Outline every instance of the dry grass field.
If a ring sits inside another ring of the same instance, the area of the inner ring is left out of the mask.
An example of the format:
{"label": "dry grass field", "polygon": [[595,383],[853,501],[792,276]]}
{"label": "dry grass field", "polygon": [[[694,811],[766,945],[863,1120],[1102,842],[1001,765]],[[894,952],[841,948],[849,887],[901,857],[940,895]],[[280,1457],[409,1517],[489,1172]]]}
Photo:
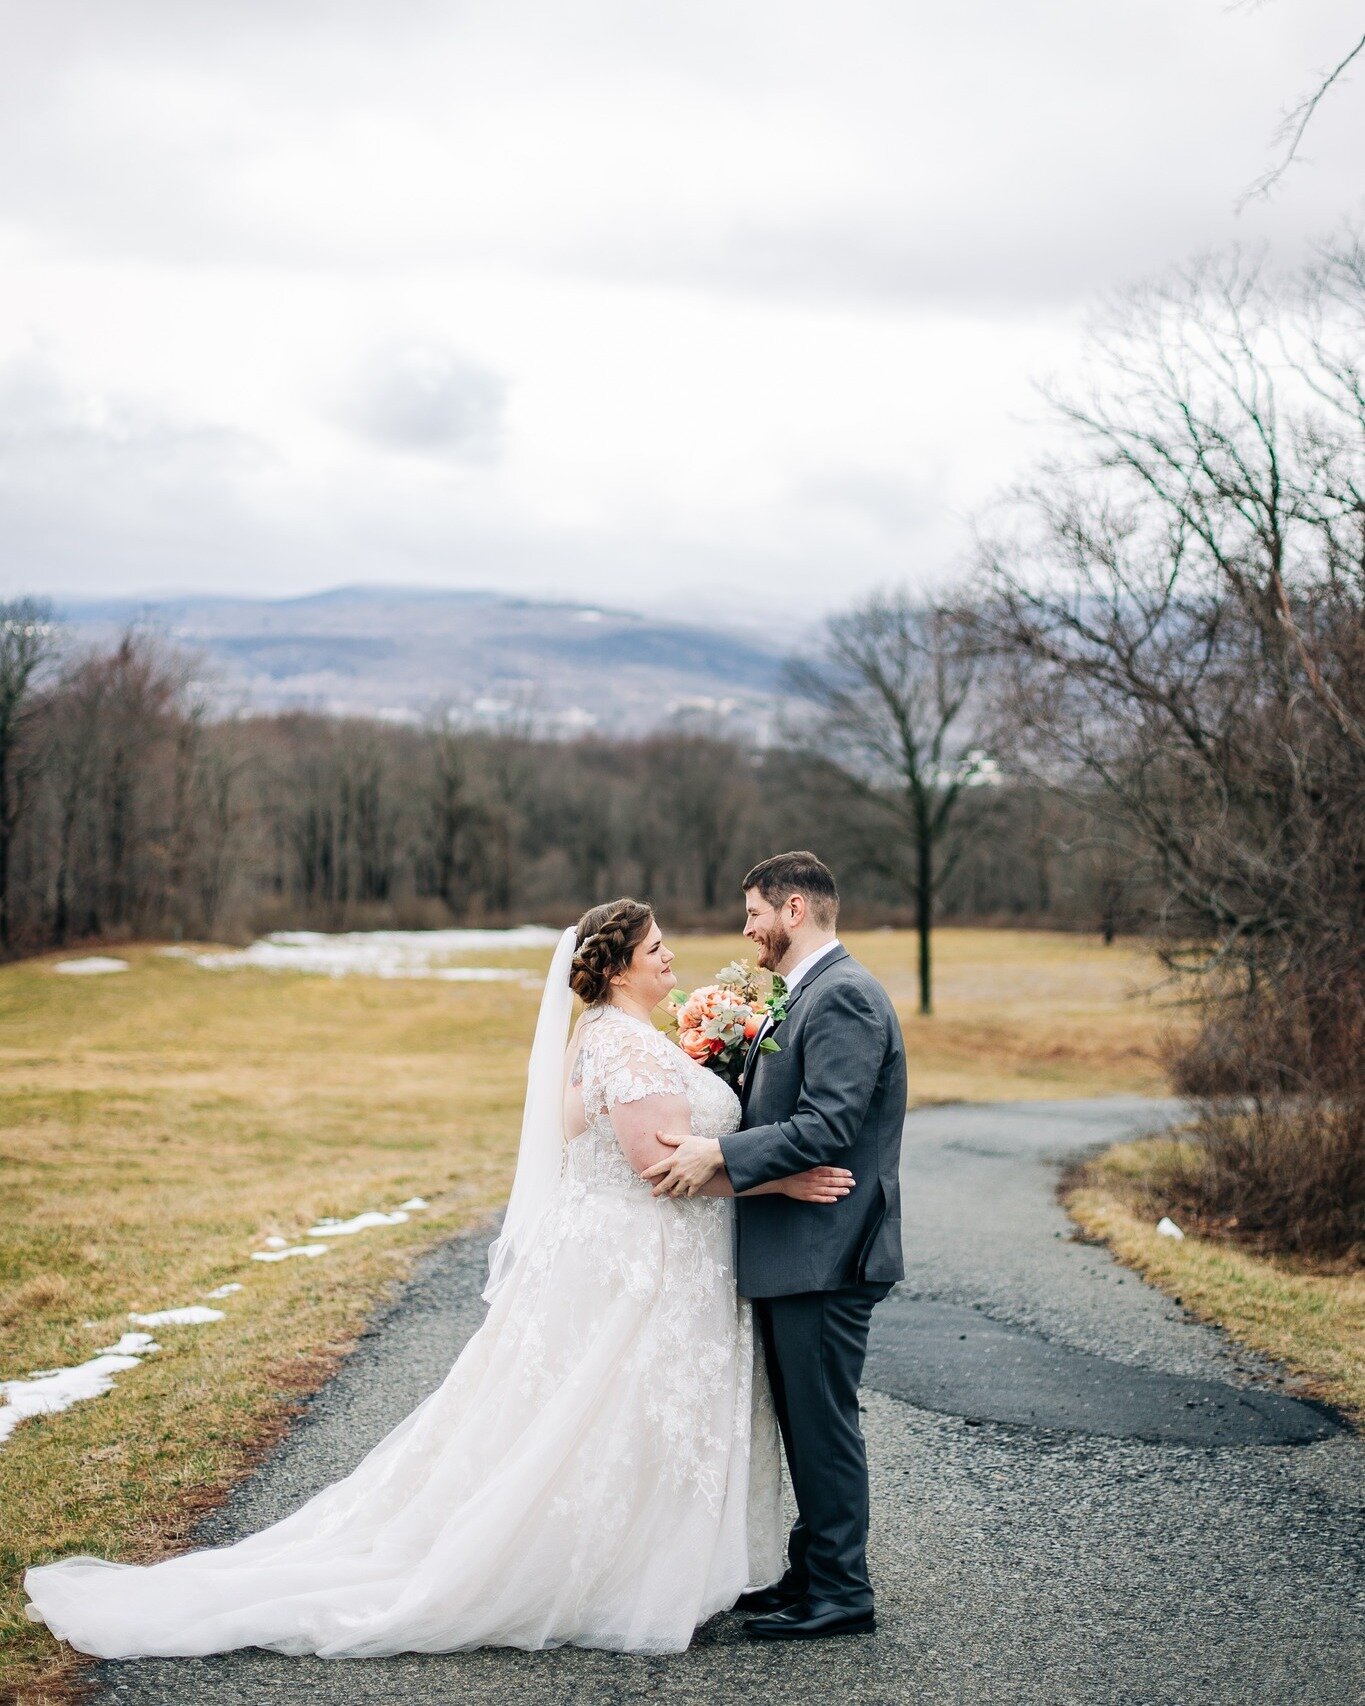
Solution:
{"label": "dry grass field", "polygon": [[[418,1251],[497,1206],[505,1192],[516,1147],[524,1066],[548,952],[478,953],[471,962],[524,968],[528,982],[467,984],[203,968],[143,946],[121,951],[131,969],[114,977],[57,976],[51,958],[0,968],[0,1175],[7,1210],[0,1222],[0,1381],[85,1361],[130,1328],[129,1315],[196,1303],[225,1283],[239,1283],[218,1323],[157,1329],[161,1351],[121,1375],[109,1395],[19,1425],[0,1448],[0,1630],[7,1685],[38,1701],[64,1674],[47,1634],[23,1622],[18,1577],[26,1564],[77,1551],[141,1560],[168,1550],[286,1423],[298,1395],[317,1386]],[[849,945],[888,985],[906,1021],[913,1101],[1160,1091],[1153,1041],[1170,1016],[1152,996],[1156,966],[1141,949],[1038,933],[943,931],[939,937],[938,1015],[914,1016],[914,939],[894,931],[850,935]],[[272,1234],[293,1241],[319,1218],[389,1208],[416,1194],[431,1204],[407,1222],[332,1239],[325,1256],[266,1264],[250,1259]],[[745,948],[738,936],[679,938],[679,979],[691,986]]]}
{"label": "dry grass field", "polygon": [[894,999],[906,1033],[911,1103],[1033,1099],[1125,1093],[1166,1094],[1155,1045],[1160,1034],[1184,1021],[1162,984],[1161,969],[1149,954],[1125,943],[1106,948],[1098,940],[1041,932],[944,930],[936,934],[935,1016],[926,1020],[918,1016],[913,936],[904,931],[853,933],[845,938],[852,952],[880,978]]}

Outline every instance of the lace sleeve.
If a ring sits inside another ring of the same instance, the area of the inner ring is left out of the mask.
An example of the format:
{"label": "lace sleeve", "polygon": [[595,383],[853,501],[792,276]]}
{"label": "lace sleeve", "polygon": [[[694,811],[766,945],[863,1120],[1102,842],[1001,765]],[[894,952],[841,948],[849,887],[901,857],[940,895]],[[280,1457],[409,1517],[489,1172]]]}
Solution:
{"label": "lace sleeve", "polygon": [[588,1027],[583,1039],[582,1062],[582,1092],[585,1110],[590,1118],[609,1113],[614,1106],[655,1096],[686,1095],[681,1062],[670,1059],[675,1047],[659,1034],[626,1020],[605,1016]]}

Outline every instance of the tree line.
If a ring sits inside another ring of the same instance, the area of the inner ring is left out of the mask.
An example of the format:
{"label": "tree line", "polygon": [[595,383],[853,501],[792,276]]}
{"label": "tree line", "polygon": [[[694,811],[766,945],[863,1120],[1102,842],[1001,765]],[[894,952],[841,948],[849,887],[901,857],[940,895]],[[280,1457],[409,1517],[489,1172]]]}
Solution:
{"label": "tree line", "polygon": [[[238,940],[272,928],[348,929],[558,922],[623,891],[649,896],[673,927],[734,925],[742,873],[767,851],[814,844],[840,874],[849,920],[870,924],[910,921],[914,902],[869,808],[830,791],[825,763],[793,741],[755,750],[699,726],[632,739],[548,739],[533,724],[495,730],[437,718],[423,728],[297,713],[211,719],[195,686],[194,663],[152,632],[131,632],[109,649],[72,654],[50,612],[21,600],[0,608],[0,941],[8,955],[132,937]],[[1111,891],[1086,813],[1031,780],[979,787],[960,813],[975,829],[937,898],[936,916],[1113,931],[1138,920]]]}

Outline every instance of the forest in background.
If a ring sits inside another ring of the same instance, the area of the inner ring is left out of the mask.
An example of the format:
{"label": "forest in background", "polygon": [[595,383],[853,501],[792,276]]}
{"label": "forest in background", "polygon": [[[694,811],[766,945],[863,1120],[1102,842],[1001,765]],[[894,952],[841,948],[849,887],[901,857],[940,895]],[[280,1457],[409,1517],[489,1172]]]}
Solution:
{"label": "forest in background", "polygon": [[[42,629],[46,659],[13,712],[3,920],[10,954],[130,937],[238,940],[269,929],[363,929],[569,921],[592,903],[626,892],[652,899],[673,928],[732,925],[739,912],[741,875],[758,857],[792,846],[812,846],[838,873],[850,923],[911,923],[911,907],[874,808],[830,787],[826,762],[795,744],[750,749],[698,726],[631,740],[545,738],[530,711],[512,727],[493,730],[441,720],[423,728],[295,713],[211,721],[195,693],[195,663],[152,633],[132,631],[110,649],[70,656],[58,627],[39,606],[10,606],[4,619]],[[955,828],[962,848],[937,897],[938,918],[1113,932],[1141,923],[1141,899],[1110,832],[1078,806],[1032,781],[990,777],[964,789]]]}

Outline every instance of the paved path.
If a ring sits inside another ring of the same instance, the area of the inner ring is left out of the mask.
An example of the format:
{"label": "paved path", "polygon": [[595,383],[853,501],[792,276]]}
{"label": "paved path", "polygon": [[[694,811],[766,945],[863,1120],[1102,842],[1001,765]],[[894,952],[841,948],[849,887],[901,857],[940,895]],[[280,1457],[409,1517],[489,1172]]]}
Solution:
{"label": "paved path", "polygon": [[[1365,1695],[1365,1554],[1360,1535],[1365,1443],[1292,1395],[1279,1372],[1202,1326],[1095,1247],[1073,1242],[1053,1195],[1058,1161],[1087,1145],[1160,1124],[1164,1105],[1118,1100],[930,1109],[910,1117],[905,1156],[907,1281],[878,1311],[864,1403],[873,1481],[872,1561],[881,1623],[878,1635],[790,1649],[747,1644],[735,1617],[716,1618],[678,1658],[635,1659],[571,1650],[532,1655],[501,1651],[356,1662],[289,1659],[254,1651],[200,1661],[143,1661],[97,1667],[98,1700],[152,1706],[297,1706],[445,1706],[449,1703],[786,1702],[966,1706],[1187,1706],[1190,1702],[1357,1705]],[[468,1237],[437,1251],[276,1453],[204,1528],[205,1541],[228,1540],[274,1519],[344,1471],[437,1382],[479,1319],[484,1240]]]}

